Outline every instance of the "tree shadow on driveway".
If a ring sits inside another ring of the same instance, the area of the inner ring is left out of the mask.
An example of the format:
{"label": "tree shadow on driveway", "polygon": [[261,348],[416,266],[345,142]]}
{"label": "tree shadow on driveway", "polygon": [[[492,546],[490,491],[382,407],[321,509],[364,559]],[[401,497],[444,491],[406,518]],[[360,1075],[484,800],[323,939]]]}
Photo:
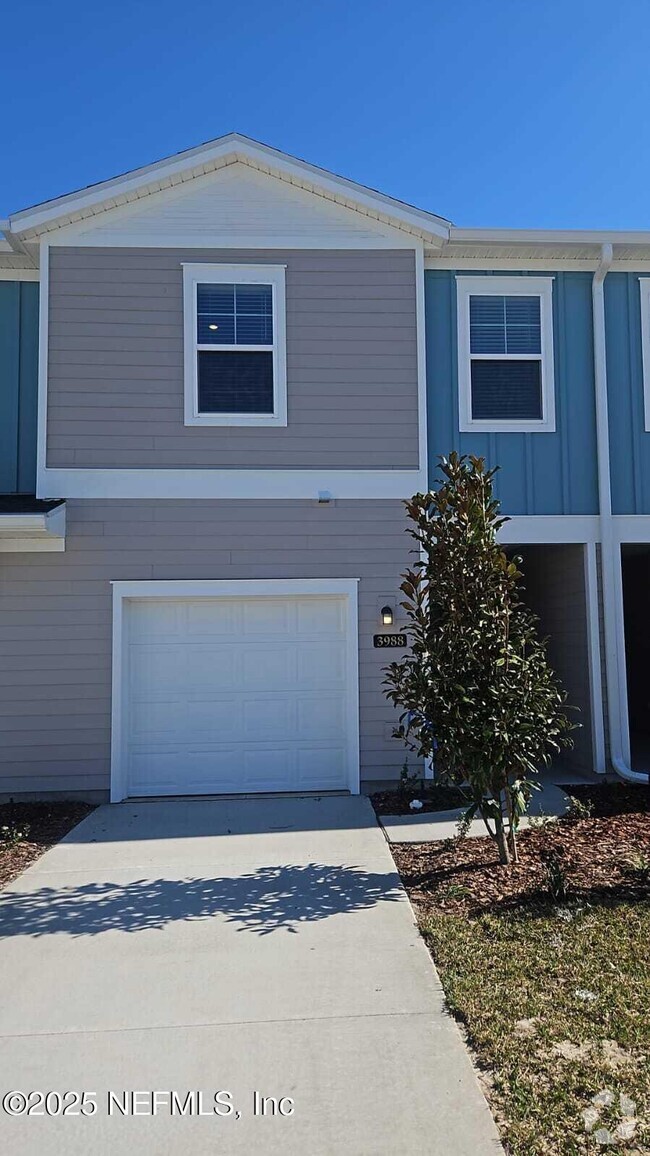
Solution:
{"label": "tree shadow on driveway", "polygon": [[300,924],[322,920],[334,915],[368,909],[381,902],[395,902],[404,896],[397,873],[371,873],[356,866],[309,864],[262,867],[253,872],[232,877],[172,879],[142,879],[123,884],[106,881],[69,887],[39,887],[25,893],[10,891],[0,894],[0,939],[18,935],[38,936],[60,932],[74,937],[95,935],[111,930],[130,932],[163,928],[172,922],[220,919],[262,936],[280,930],[297,934]]}

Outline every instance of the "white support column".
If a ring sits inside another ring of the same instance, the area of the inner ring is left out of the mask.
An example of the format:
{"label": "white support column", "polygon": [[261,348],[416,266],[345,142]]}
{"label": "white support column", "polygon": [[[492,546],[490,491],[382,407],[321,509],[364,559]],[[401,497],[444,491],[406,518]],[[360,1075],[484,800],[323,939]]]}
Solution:
{"label": "white support column", "polygon": [[592,746],[593,767],[597,774],[604,774],[606,770],[603,693],[601,659],[597,553],[596,543],[584,544],[584,568],[590,691]]}

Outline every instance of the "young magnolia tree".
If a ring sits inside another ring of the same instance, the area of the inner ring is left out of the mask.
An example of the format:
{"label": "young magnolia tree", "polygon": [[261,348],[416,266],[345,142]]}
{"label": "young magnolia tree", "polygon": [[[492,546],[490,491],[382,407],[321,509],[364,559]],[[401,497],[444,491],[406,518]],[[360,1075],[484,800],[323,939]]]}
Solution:
{"label": "young magnolia tree", "polygon": [[404,657],[385,668],[385,694],[402,711],[395,735],[420,756],[435,758],[437,774],[451,783],[464,783],[471,801],[465,820],[480,814],[491,837],[496,841],[502,864],[517,860],[516,830],[530,800],[537,770],[564,746],[572,745],[565,695],[548,662],[545,641],[537,637],[537,619],[520,599],[522,573],[497,542],[498,529],[506,522],[493,495],[494,470],[486,471],[484,459],[453,454],[440,460],[441,484],[432,493],[415,495],[406,505],[420,559],[402,575],[403,606],[408,619],[409,650]]}

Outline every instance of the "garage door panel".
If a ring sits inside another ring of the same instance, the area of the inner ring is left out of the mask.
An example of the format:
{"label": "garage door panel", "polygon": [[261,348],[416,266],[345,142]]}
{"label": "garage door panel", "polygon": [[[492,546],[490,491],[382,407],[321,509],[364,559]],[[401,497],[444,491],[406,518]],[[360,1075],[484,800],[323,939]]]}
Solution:
{"label": "garage door panel", "polygon": [[271,689],[275,687],[295,687],[297,676],[295,652],[292,647],[282,647],[275,645],[264,647],[255,645],[243,648],[241,654],[241,662],[240,685],[251,688],[264,687]]}
{"label": "garage door panel", "polygon": [[227,691],[238,683],[238,657],[235,649],[231,646],[215,649],[206,645],[196,646],[189,645],[182,648],[184,656],[185,682],[184,691],[190,695],[206,695]]}
{"label": "garage door panel", "polygon": [[187,713],[186,704],[169,698],[164,698],[157,702],[147,701],[132,701],[129,706],[129,729],[132,746],[172,743],[181,740],[187,729]]}
{"label": "garage door panel", "polygon": [[349,785],[346,638],[346,613],[343,598],[208,598],[200,599],[154,599],[151,604],[135,601],[127,610],[128,686],[125,708],[128,794],[141,795],[339,789]]}
{"label": "garage door panel", "polygon": [[243,751],[242,760],[242,771],[243,789],[251,792],[262,791],[274,791],[278,789],[277,782],[286,783],[284,790],[297,790],[298,784],[296,772],[296,755],[293,751],[264,744],[258,747],[251,747]]}
{"label": "garage door panel", "polygon": [[342,695],[329,695],[323,694],[317,697],[305,698],[298,698],[296,705],[296,732],[302,738],[311,738],[325,736],[340,743],[340,737],[345,731],[345,703]]}
{"label": "garage door panel", "polygon": [[341,643],[322,642],[310,643],[308,647],[298,648],[296,653],[297,665],[297,678],[300,686],[305,688],[332,689],[345,686],[346,680],[345,654]]}
{"label": "garage door panel", "polygon": [[297,632],[300,636],[335,638],[343,638],[345,634],[345,618],[344,607],[341,600],[333,598],[329,600],[322,599],[317,601],[306,599],[296,602],[296,626]]}
{"label": "garage door panel", "polygon": [[147,697],[153,693],[169,695],[185,684],[187,675],[186,670],[186,655],[176,645],[136,644],[131,646],[129,658],[131,686],[147,687]]}
{"label": "garage door panel", "polygon": [[244,637],[262,638],[267,637],[285,637],[290,631],[294,614],[294,608],[285,601],[270,599],[251,600],[243,605],[243,633]]}
{"label": "garage door panel", "polygon": [[135,754],[131,768],[131,795],[189,794],[235,793],[242,790],[235,749],[226,748],[221,750],[189,751],[183,749],[165,752],[143,752]]}
{"label": "garage door panel", "polygon": [[241,603],[230,599],[216,600],[205,599],[188,603],[186,610],[187,633],[190,638],[196,638],[217,637],[233,641],[242,635],[242,610]]}
{"label": "garage door panel", "polygon": [[194,744],[198,736],[211,743],[234,742],[240,738],[243,727],[243,703],[230,696],[222,699],[210,699],[188,702],[186,709],[186,727],[185,734],[190,736],[185,741]]}
{"label": "garage door panel", "polygon": [[347,757],[345,749],[340,746],[336,749],[305,746],[298,752],[297,765],[297,777],[302,789],[313,790],[329,789],[333,790],[340,789],[346,782],[347,766]]}
{"label": "garage door panel", "polygon": [[185,619],[185,611],[182,603],[155,599],[134,601],[129,613],[129,636],[131,642],[155,640],[158,644],[164,642],[168,639],[174,641],[178,637]]}
{"label": "garage door panel", "polygon": [[268,696],[264,698],[249,698],[243,701],[243,729],[242,742],[253,741],[246,736],[254,736],[263,733],[268,739],[286,739],[293,728],[294,705],[285,697],[273,696]]}
{"label": "garage door panel", "polygon": [[198,693],[232,688],[238,678],[236,653],[234,649],[222,648],[216,655],[214,649],[204,645],[196,647],[177,645],[132,645],[130,658],[132,685],[138,687],[151,700],[173,694],[182,697],[194,691]]}

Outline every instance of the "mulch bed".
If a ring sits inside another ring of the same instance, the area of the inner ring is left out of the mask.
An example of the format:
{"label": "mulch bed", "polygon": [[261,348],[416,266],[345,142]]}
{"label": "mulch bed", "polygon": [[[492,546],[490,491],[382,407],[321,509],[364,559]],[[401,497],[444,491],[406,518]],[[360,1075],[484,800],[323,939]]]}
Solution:
{"label": "mulch bed", "polygon": [[[456,787],[426,783],[420,789],[406,790],[397,788],[375,793],[369,797],[377,815],[398,815],[417,814],[455,809],[468,806],[468,799]],[[422,801],[423,807],[414,811],[408,805],[415,799]]]}
{"label": "mulch bed", "polygon": [[[572,898],[603,902],[650,897],[650,821],[646,789],[606,784],[584,789],[583,801],[592,801],[595,816],[578,820],[562,819],[520,832],[518,839],[520,862],[501,869],[495,845],[490,838],[466,838],[426,844],[394,845],[391,849],[404,883],[420,914],[441,913],[476,915],[488,911],[549,903],[547,858],[552,854],[565,874]],[[579,789],[569,788],[576,796]]]}
{"label": "mulch bed", "polygon": [[565,791],[583,802],[592,804],[593,814],[600,817],[623,814],[631,812],[644,813],[650,812],[650,788],[642,785],[606,782],[595,784],[577,784],[565,786]]}
{"label": "mulch bed", "polygon": [[90,804],[73,801],[56,802],[12,802],[0,804],[0,887],[11,882],[50,847],[56,843],[95,808]]}

